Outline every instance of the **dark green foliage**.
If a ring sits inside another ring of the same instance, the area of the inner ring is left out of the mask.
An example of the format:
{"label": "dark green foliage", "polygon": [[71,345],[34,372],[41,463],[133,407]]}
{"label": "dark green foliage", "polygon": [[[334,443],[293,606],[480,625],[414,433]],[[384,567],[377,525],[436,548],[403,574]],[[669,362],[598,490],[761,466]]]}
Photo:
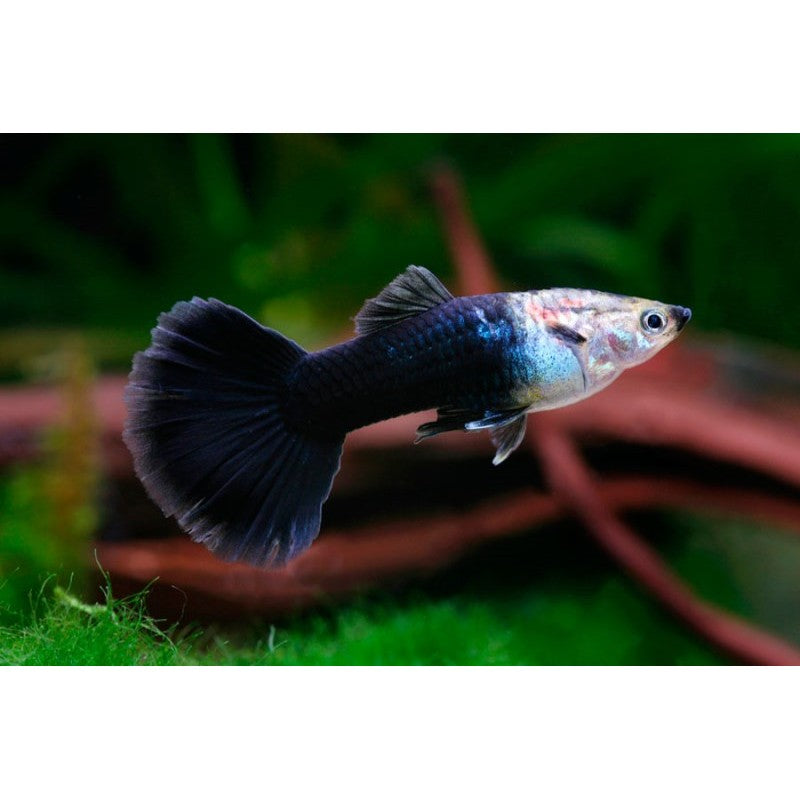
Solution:
{"label": "dark green foliage", "polygon": [[4,170],[0,209],[0,309],[5,325],[82,324],[138,332],[143,342],[158,312],[194,294],[217,296],[276,323],[289,316],[306,339],[319,339],[321,330],[340,328],[362,302],[410,263],[422,263],[448,278],[449,260],[426,182],[430,166],[445,159],[462,172],[477,221],[509,286],[530,288],[567,284],[643,295],[692,306],[697,329],[727,329],[792,345],[800,345],[800,332],[789,313],[777,313],[783,299],[800,290],[800,243],[794,224],[800,205],[800,137],[791,135],[695,136],[584,135],[544,136],[98,136],[3,137]]}

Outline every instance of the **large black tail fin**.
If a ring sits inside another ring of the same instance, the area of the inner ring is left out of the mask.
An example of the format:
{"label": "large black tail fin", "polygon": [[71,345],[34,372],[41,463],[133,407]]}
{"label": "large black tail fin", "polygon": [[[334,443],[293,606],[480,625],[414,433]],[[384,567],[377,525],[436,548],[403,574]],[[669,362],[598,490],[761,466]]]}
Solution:
{"label": "large black tail fin", "polygon": [[159,317],[149,349],[135,356],[126,395],[128,417],[123,438],[133,455],[136,472],[152,498],[167,516],[173,516],[191,537],[227,560],[242,560],[257,565],[281,565],[307,548],[319,532],[321,510],[339,466],[343,441],[318,442],[286,428],[282,411],[287,376],[306,351],[277,332],[264,327],[238,309],[218,301],[195,298],[190,302],[181,302]]}

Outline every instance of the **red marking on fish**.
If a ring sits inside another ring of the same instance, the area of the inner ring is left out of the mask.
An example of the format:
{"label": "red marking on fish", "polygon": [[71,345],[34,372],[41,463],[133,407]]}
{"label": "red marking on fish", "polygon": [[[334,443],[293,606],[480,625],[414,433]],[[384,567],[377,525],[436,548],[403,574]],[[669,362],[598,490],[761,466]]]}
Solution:
{"label": "red marking on fish", "polygon": [[546,307],[539,305],[531,298],[526,301],[525,310],[531,318],[538,322],[547,323],[557,322],[559,318],[558,312]]}
{"label": "red marking on fish", "polygon": [[614,351],[619,354],[625,353],[630,347],[630,341],[624,338],[619,336],[614,332],[610,332],[607,337],[609,344]]}
{"label": "red marking on fish", "polygon": [[584,298],[577,298],[563,297],[559,299],[559,303],[562,308],[566,308],[571,309],[584,307],[586,303]]}

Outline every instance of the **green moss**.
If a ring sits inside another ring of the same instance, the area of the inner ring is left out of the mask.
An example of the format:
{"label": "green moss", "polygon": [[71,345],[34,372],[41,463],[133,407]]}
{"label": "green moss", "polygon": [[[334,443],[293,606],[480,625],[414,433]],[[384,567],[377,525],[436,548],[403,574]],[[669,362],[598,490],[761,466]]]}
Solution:
{"label": "green moss", "polygon": [[49,599],[40,599],[32,622],[0,629],[0,664],[51,665],[487,665],[568,664],[712,664],[725,662],[618,579],[610,579],[588,594],[552,587],[532,587],[508,597],[484,598],[465,596],[436,599],[420,595],[405,601],[368,598],[327,615],[314,614],[277,627],[262,623],[231,629],[212,628],[204,632],[197,628],[164,630],[144,612],[144,593],[123,601],[114,599],[108,590],[104,604],[87,605],[60,589]]}
{"label": "green moss", "polygon": [[180,652],[171,639],[144,613],[143,596],[138,596],[123,602],[115,600],[109,594],[104,604],[86,604],[57,586],[51,599],[40,597],[34,608],[33,620],[27,623],[0,629],[0,663],[31,666],[54,665],[64,666],[75,665],[167,665],[180,663]]}
{"label": "green moss", "polygon": [[422,597],[401,605],[391,602],[351,607],[326,620],[316,618],[297,626],[278,630],[273,640],[277,643],[265,663],[285,664],[372,665],[528,665],[682,663],[722,663],[720,659],[618,580],[612,578],[597,591],[583,596],[571,588],[535,587],[507,598],[479,598],[464,596],[436,600]]}

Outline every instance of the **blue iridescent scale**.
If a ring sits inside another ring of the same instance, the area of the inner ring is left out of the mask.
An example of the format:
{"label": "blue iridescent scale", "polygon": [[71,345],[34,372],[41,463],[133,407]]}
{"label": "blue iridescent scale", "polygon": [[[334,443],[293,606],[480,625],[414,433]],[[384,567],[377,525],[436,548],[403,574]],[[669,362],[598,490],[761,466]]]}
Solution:
{"label": "blue iridescent scale", "polygon": [[287,421],[307,431],[325,435],[338,435],[380,420],[415,411],[445,407],[474,410],[478,416],[487,409],[513,408],[515,391],[535,380],[535,367],[525,326],[520,326],[507,294],[460,297],[390,326],[318,352],[308,354],[296,367],[287,385]]}

